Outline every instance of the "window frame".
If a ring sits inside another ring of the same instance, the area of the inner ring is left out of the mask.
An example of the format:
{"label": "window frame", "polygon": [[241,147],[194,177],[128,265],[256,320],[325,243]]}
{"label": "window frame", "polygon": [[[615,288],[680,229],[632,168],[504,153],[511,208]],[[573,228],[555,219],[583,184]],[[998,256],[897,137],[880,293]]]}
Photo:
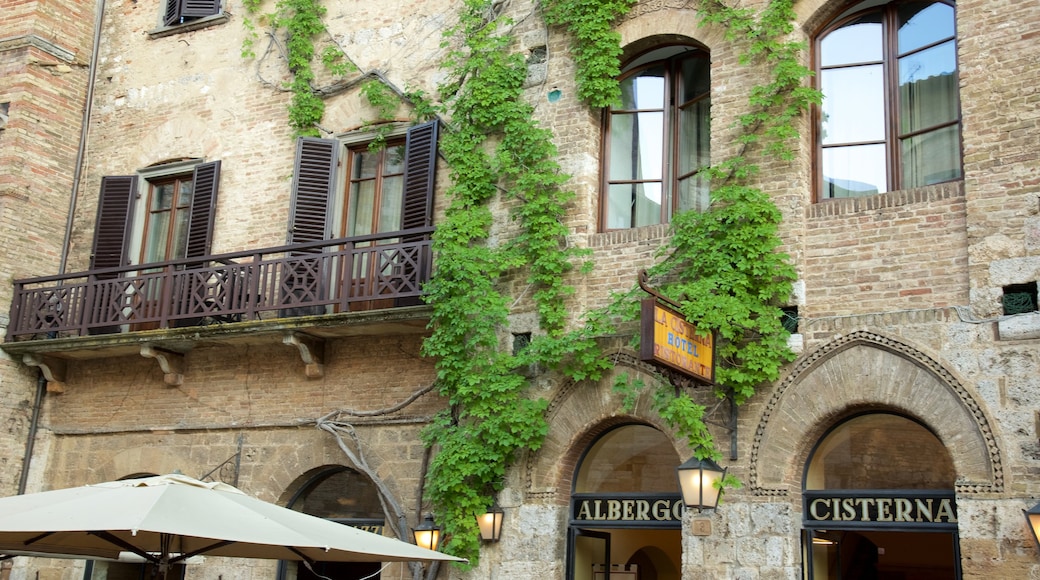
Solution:
{"label": "window frame", "polygon": [[[900,125],[902,114],[900,106],[900,59],[952,42],[954,53],[954,73],[959,79],[960,65],[957,53],[959,42],[957,31],[957,9],[955,0],[894,0],[874,5],[866,0],[849,3],[845,9],[821,27],[813,37],[813,70],[816,78],[815,87],[823,93],[823,71],[880,63],[882,70],[882,103],[884,130],[883,140],[853,141],[823,145],[823,105],[813,105],[813,170],[814,198],[816,202],[883,194],[906,189],[962,180],[964,176],[963,137],[963,113],[961,104],[959,83],[955,83],[956,114],[954,119],[919,129],[904,131]],[[826,196],[827,188],[824,172],[824,151],[829,148],[847,147],[873,143],[884,145],[885,175],[885,191],[854,196],[832,197]],[[904,141],[919,135],[934,133],[951,127],[957,128],[957,175],[947,179],[917,186],[906,186],[904,176]],[[837,31],[856,19],[874,13],[881,14],[881,61],[865,60],[861,62],[824,66],[822,43],[828,35]],[[900,53],[898,43],[898,9],[900,5],[912,3],[945,4],[953,10],[953,34]]]}
{"label": "window frame", "polygon": [[[344,169],[338,177],[338,195],[336,196],[333,223],[334,237],[348,237],[368,234],[350,233],[352,216],[356,208],[351,206],[351,188],[354,183],[362,181],[353,177],[358,154],[378,155],[376,174],[372,179],[375,183],[372,211],[370,217],[371,234],[399,231],[400,227],[386,229],[384,224],[377,224],[380,205],[385,193],[383,186],[385,177],[399,176],[401,180],[402,212],[403,208],[405,161],[407,154],[406,141],[407,125],[397,124],[384,136],[384,146],[375,151],[368,148],[375,141],[371,133],[339,138],[342,148]],[[400,172],[388,176],[384,171],[387,148],[401,146],[402,155]]]}
{"label": "window frame", "polygon": [[[194,193],[194,181],[192,173],[182,173],[161,178],[144,180],[147,187],[142,206],[144,214],[139,238],[141,248],[138,258],[138,263],[145,264],[182,258],[187,249],[187,219],[191,212],[191,200]],[[154,244],[156,256],[161,253],[162,257],[149,258],[153,245],[149,244],[152,234],[152,229],[160,214],[166,214],[168,221],[166,225],[165,239],[162,244],[162,252],[158,251],[159,240]],[[172,186],[173,192],[169,207],[155,209],[153,204],[160,188],[167,185]],[[178,218],[186,214],[183,248],[178,247]],[[186,192],[184,184],[188,184]]]}
{"label": "window frame", "polygon": [[163,0],[162,9],[158,15],[156,28],[148,32],[149,38],[153,39],[225,23],[229,21],[229,16],[226,10],[226,0]]}
{"label": "window frame", "polygon": [[[604,107],[601,136],[600,193],[599,197],[598,228],[600,232],[621,231],[669,223],[673,215],[680,211],[680,161],[681,115],[684,109],[706,100],[709,108],[708,117],[709,151],[710,158],[710,112],[712,88],[710,74],[711,56],[709,51],[699,44],[674,42],[667,44],[660,44],[639,53],[629,60],[618,78],[620,82],[658,66],[663,66],[665,70],[664,87],[664,103],[660,109],[618,109],[611,107]],[[610,191],[611,185],[642,182],[650,182],[656,180],[611,180],[610,170],[612,130],[615,116],[639,114],[635,111],[646,111],[661,110],[664,119],[663,126],[661,161],[661,199],[659,220],[655,223],[617,228],[609,227]],[[685,60],[703,58],[708,71],[708,84],[706,92],[681,102],[679,92],[682,88],[682,65]],[[683,178],[693,180],[711,164],[709,163],[683,174]]]}

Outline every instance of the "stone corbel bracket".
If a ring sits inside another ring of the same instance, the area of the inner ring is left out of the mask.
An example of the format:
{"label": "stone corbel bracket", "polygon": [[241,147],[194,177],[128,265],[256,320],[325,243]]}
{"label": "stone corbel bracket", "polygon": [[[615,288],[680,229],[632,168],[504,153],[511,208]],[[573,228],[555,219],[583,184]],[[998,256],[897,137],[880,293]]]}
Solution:
{"label": "stone corbel bracket", "polygon": [[65,360],[36,354],[23,354],[23,362],[28,366],[38,367],[43,374],[48,383],[46,388],[47,392],[58,393],[63,393],[65,389],[67,364]]}
{"label": "stone corbel bracket", "polygon": [[141,356],[157,360],[164,375],[164,383],[169,386],[179,386],[183,384],[184,372],[185,367],[183,354],[161,349],[147,345],[142,345],[140,351]]}
{"label": "stone corbel bracket", "polygon": [[323,377],[324,371],[324,360],[325,340],[298,333],[288,333],[283,336],[283,344],[296,347],[305,366],[305,373],[306,377],[311,379]]}

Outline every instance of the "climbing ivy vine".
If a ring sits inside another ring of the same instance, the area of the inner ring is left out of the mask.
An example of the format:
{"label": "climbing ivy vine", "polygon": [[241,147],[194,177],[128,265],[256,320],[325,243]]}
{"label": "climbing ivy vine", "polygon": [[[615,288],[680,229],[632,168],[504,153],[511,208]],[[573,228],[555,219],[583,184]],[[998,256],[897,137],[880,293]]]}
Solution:
{"label": "climbing ivy vine", "polygon": [[[546,401],[532,396],[522,369],[537,364],[550,368],[564,366],[574,378],[597,377],[606,366],[592,338],[565,334],[567,314],[563,304],[571,289],[563,280],[579,263],[581,254],[567,244],[566,205],[574,195],[562,187],[568,179],[559,169],[551,132],[536,125],[533,108],[521,98],[527,69],[523,56],[512,50],[507,21],[496,17],[486,0],[465,0],[459,24],[447,33],[458,41],[445,66],[451,79],[441,90],[441,103],[451,119],[440,148],[450,169],[452,184],[446,192],[451,202],[433,237],[438,269],[426,289],[426,300],[433,306],[432,335],[424,342],[423,353],[436,359],[439,390],[450,405],[424,433],[426,444],[437,447],[427,479],[426,492],[445,528],[446,550],[475,561],[480,551],[474,515],[488,509],[493,494],[502,488],[507,469],[520,451],[537,449],[547,432]],[[507,292],[513,285],[526,286],[537,311],[541,332],[526,350],[514,353],[503,347],[501,335],[507,327],[511,304]],[[495,244],[490,237],[493,224],[490,203],[497,198],[512,207],[517,233],[506,242]]]}
{"label": "climbing ivy vine", "polygon": [[[420,92],[394,93],[381,78],[360,85],[362,93],[383,119],[393,114],[399,97],[412,105],[416,119],[439,115],[446,121],[439,148],[450,170],[449,204],[433,238],[438,267],[425,290],[432,312],[432,334],[423,344],[423,354],[436,360],[437,388],[449,405],[422,434],[426,446],[435,447],[424,491],[445,531],[445,550],[476,562],[479,546],[474,514],[483,512],[504,485],[507,470],[522,451],[538,449],[547,433],[546,401],[534,395],[525,368],[554,369],[573,380],[598,380],[612,364],[595,340],[613,331],[615,323],[636,316],[637,292],[629,292],[607,307],[574,321],[564,306],[573,290],[566,280],[588,270],[582,253],[569,244],[564,214],[573,195],[559,166],[552,133],[535,122],[534,108],[523,98],[526,63],[515,49],[510,20],[499,15],[493,0],[463,0],[457,25],[445,33],[452,50],[443,64],[449,80],[440,87],[436,103]],[[770,0],[761,12],[728,6],[723,0],[700,0],[698,10],[703,21],[726,29],[728,40],[746,46],[741,62],[769,71],[769,81],[751,90],[748,112],[739,118],[739,151],[710,168],[712,205],[706,212],[683,212],[673,217],[669,242],[648,274],[692,323],[717,332],[717,394],[743,402],[761,385],[777,378],[782,366],[793,359],[778,307],[788,300],[796,273],[781,249],[778,233],[781,214],[766,192],[752,185],[762,158],[788,160],[798,118],[820,95],[803,84],[810,71],[801,64],[804,45],[787,41],[794,18],[791,0]],[[564,27],[571,35],[579,96],[592,108],[618,103],[621,46],[614,24],[636,0],[541,0],[545,21]],[[315,38],[324,31],[320,0],[278,0],[270,25],[285,32],[287,61],[293,77],[289,122],[299,135],[316,134],[325,107],[314,86]],[[649,387],[658,412],[702,458],[717,455],[704,419],[705,408],[669,385],[647,387],[640,382],[618,381],[629,397]],[[528,348],[513,353],[505,343],[511,310],[530,302],[538,317],[539,329]],[[492,203],[513,211],[507,236],[493,231]],[[325,50],[320,57],[327,69],[342,75],[342,52]],[[247,10],[255,16],[259,0],[247,0]]]}
{"label": "climbing ivy vine", "polygon": [[[683,212],[672,218],[670,243],[662,253],[662,260],[648,271],[652,279],[661,279],[663,292],[681,305],[683,315],[699,327],[716,331],[716,395],[733,397],[738,405],[754,394],[756,388],[778,378],[781,367],[796,357],[787,345],[788,332],[783,328],[781,306],[790,299],[796,273],[786,254],[782,253],[778,230],[782,215],[767,193],[752,184],[760,169],[756,160],[791,161],[791,142],[798,134],[796,123],[809,106],[820,101],[819,93],[804,83],[812,73],[802,62],[805,44],[786,40],[794,25],[793,0],[771,0],[761,12],[729,6],[721,0],[702,0],[698,12],[703,22],[724,27],[727,40],[747,46],[740,59],[743,65],[763,67],[769,76],[767,83],[752,87],[747,112],[739,117],[738,152],[710,168],[711,208],[704,212]],[[700,417],[705,410],[684,393],[664,388],[656,401],[663,417],[683,435],[700,458],[719,456]]]}

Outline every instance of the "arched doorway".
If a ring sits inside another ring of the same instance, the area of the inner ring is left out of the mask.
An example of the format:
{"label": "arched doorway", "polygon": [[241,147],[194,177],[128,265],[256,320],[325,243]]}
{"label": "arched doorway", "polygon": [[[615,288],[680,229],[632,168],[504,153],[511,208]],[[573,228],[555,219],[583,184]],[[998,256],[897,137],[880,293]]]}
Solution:
{"label": "arched doorway", "polygon": [[811,454],[804,473],[804,514],[803,555],[807,580],[904,580],[955,580],[960,578],[955,497],[953,489],[956,475],[951,457],[939,439],[924,425],[903,416],[890,413],[869,413],[855,416],[836,425],[822,438]]}
{"label": "arched doorway", "polygon": [[[337,466],[323,469],[311,476],[289,501],[287,507],[314,516],[363,529],[378,534],[383,534],[384,517],[375,486],[363,475],[349,468]],[[279,562],[278,580],[356,580],[363,579],[379,580],[381,564],[377,562],[317,562],[313,567],[297,562]]]}
{"label": "arched doorway", "polygon": [[600,435],[582,455],[572,484],[568,549],[568,580],[679,580],[681,567],[681,527],[682,507],[675,470],[680,460],[670,440],[658,430],[642,424],[629,424],[616,427]]}

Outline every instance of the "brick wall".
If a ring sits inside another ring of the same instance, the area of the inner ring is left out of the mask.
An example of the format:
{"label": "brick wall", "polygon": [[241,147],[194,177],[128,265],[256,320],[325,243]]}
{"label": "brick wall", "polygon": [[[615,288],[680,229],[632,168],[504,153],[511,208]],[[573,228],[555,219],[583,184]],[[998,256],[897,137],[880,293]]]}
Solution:
{"label": "brick wall", "polygon": [[[94,19],[91,4],[2,1],[0,5],[0,103],[8,117],[0,130],[0,265],[0,336],[4,335],[13,287],[12,280],[58,270],[73,178],[73,168],[80,132]],[[22,460],[28,436],[37,372],[0,353],[0,441],[0,495],[15,493],[23,469]]]}

